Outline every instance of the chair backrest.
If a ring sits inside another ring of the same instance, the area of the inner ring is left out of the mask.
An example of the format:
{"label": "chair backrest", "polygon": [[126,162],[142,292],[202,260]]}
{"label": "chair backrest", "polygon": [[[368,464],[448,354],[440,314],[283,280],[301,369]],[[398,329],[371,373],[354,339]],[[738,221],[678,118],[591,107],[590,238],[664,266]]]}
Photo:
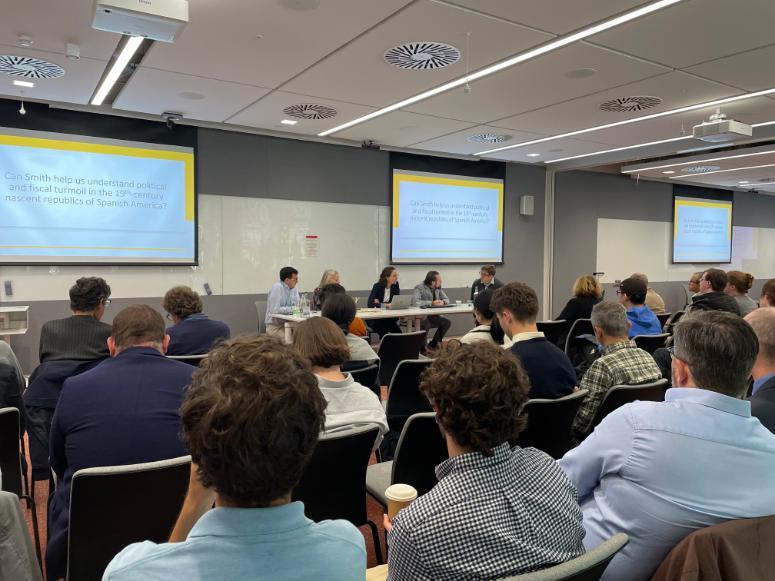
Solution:
{"label": "chair backrest", "polygon": [[656,315],[660,323],[661,327],[664,327],[665,323],[669,320],[673,313],[669,312],[664,312],[666,313],[656,314]]}
{"label": "chair backrest", "polygon": [[637,346],[652,355],[658,348],[665,347],[667,340],[671,335],[668,332],[656,335],[637,335],[633,337],[633,339]]}
{"label": "chair backrest", "polygon": [[534,447],[548,454],[557,460],[573,447],[571,439],[571,427],[577,412],[589,390],[578,390],[566,396],[556,399],[530,399],[524,407],[524,411],[527,415],[527,427],[519,436],[516,443],[522,447]]}
{"label": "chair backrest", "polygon": [[674,326],[685,314],[686,311],[681,310],[674,313],[673,312],[663,324],[663,332],[671,333]]}
{"label": "chair backrest", "polygon": [[2,480],[2,490],[20,496],[22,492],[22,478],[20,444],[20,411],[14,407],[0,408],[0,472]]}
{"label": "chair backrest", "polygon": [[537,321],[536,323],[538,332],[543,332],[548,341],[556,345],[560,339],[567,331],[569,327],[568,321],[561,319],[554,321]]}
{"label": "chair backrest", "polygon": [[149,540],[157,543],[166,542],[179,514],[188,487],[191,457],[187,456],[166,460],[132,465],[79,469],[72,478],[68,540],[67,578],[74,581],[99,581],[107,565],[117,553],[131,543]]}
{"label": "chair backrest", "polygon": [[571,326],[569,331],[567,337],[564,349],[566,354],[569,354],[569,350],[575,338],[580,335],[594,335],[594,330],[590,319],[577,319]]}
{"label": "chair backrest", "polygon": [[661,379],[653,382],[637,385],[623,385],[613,386],[606,394],[593,421],[592,427],[597,426],[609,413],[626,404],[636,401],[664,401],[665,389],[667,385],[667,379]]}
{"label": "chair backrest", "polygon": [[400,430],[406,420],[413,414],[433,411],[428,399],[420,391],[419,387],[421,375],[432,362],[430,359],[402,360],[396,368],[389,385],[386,406],[386,414],[389,420],[401,422]]}
{"label": "chair backrest", "polygon": [[[341,367],[341,371],[350,373],[354,381],[374,391],[377,396],[381,398],[381,392],[380,387],[378,384],[379,366],[375,364],[368,364],[368,362],[361,362],[367,365],[353,369],[347,369],[344,363]],[[357,363],[355,362],[347,362],[350,363]]]}
{"label": "chair backrest", "polygon": [[380,429],[372,424],[360,426],[323,435],[317,445],[304,471],[300,481],[293,491],[292,498],[304,502],[306,516],[315,521],[330,519],[346,519],[356,526],[361,526],[367,522],[366,506],[366,470]]}
{"label": "chair backrest", "polygon": [[408,484],[416,488],[419,494],[423,494],[429,491],[437,482],[434,467],[448,458],[446,442],[442,436],[436,421],[435,414],[431,412],[412,415],[406,422],[401,433],[396,449],[391,472],[391,484],[396,483]]}
{"label": "chair backrest", "polygon": [[427,331],[421,331],[409,333],[389,333],[383,336],[379,346],[378,353],[380,360],[380,383],[383,385],[389,384],[399,363],[404,360],[416,360],[427,341]]}
{"label": "chair backrest", "polygon": [[174,360],[182,362],[187,363],[193,366],[199,366],[200,364],[208,355],[206,352],[205,354],[183,355],[174,356],[170,355],[167,356],[168,359]]}
{"label": "chair backrest", "polygon": [[265,301],[255,301],[255,306],[257,314],[258,326],[257,330],[259,334],[265,332],[264,314],[262,311],[262,307],[265,303]]}
{"label": "chair backrest", "polygon": [[505,578],[501,581],[598,581],[602,576],[609,563],[616,555],[629,541],[629,537],[623,533],[618,533],[579,557],[545,569],[520,575]]}

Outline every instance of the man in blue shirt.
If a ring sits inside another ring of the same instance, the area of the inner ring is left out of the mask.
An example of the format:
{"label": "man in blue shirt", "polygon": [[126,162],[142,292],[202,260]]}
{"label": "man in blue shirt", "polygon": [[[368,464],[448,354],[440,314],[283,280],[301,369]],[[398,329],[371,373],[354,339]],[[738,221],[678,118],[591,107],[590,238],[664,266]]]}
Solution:
{"label": "man in blue shirt", "polygon": [[632,338],[638,335],[656,335],[662,332],[661,325],[657,317],[645,303],[647,292],[647,286],[642,280],[635,278],[627,278],[621,282],[616,292],[620,303],[627,309],[627,316],[631,323],[631,326],[628,332],[628,338]]}
{"label": "man in blue shirt", "polygon": [[267,334],[283,339],[285,331],[283,320],[273,318],[273,314],[291,314],[294,308],[300,304],[299,290],[296,287],[298,283],[298,272],[294,267],[286,266],[281,269],[279,275],[280,281],[274,283],[270,289],[268,295],[265,322]]}
{"label": "man in blue shirt", "polygon": [[665,402],[634,402],[611,412],[586,440],[558,462],[578,488],[586,533],[584,545],[589,550],[619,531],[629,534],[630,540],[608,567],[602,579],[636,581],[649,579],[669,551],[692,531],[733,519],[760,517],[775,513],[775,437],[751,413],[751,404],[743,399],[759,345],[752,327],[738,316],[717,310],[684,317],[675,328],[672,370],[674,388],[667,391]]}
{"label": "man in blue shirt", "polygon": [[188,494],[168,544],[158,544],[148,541],[130,545],[115,557],[104,572],[104,581],[147,579],[184,579],[188,581],[206,581],[218,579],[363,581],[367,559],[363,536],[352,524],[339,520],[316,523],[305,517],[303,502],[291,502],[291,493],[315,447],[324,423],[326,403],[308,362],[279,340],[264,335],[237,338],[214,349],[203,363],[181,405],[182,437],[193,460]]}

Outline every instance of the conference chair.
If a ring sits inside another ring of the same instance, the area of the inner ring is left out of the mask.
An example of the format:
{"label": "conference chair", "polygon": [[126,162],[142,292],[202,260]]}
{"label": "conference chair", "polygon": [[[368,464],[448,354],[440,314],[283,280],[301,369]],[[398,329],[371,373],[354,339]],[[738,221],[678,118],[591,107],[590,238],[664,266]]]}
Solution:
{"label": "conference chair", "polygon": [[672,312],[665,312],[667,313],[657,314],[656,315],[660,323],[660,325],[663,329],[666,323],[670,318],[672,316]]}
{"label": "conference chair", "polygon": [[10,492],[0,491],[0,531],[2,531],[2,545],[4,553],[0,558],[0,579],[9,580],[42,581],[42,573],[38,558],[35,553],[29,535],[27,524],[17,495]]}
{"label": "conference chair", "polygon": [[623,405],[636,401],[650,401],[659,402],[664,401],[664,396],[667,384],[667,379],[661,379],[653,382],[636,385],[622,385],[614,386],[607,392],[593,421],[592,426],[593,428],[599,424],[607,415]]}
{"label": "conference chair", "polygon": [[674,313],[672,313],[665,322],[663,326],[663,331],[666,333],[672,333],[673,328],[686,313],[683,309]]}
{"label": "conference chair", "polygon": [[555,459],[559,459],[574,446],[571,440],[571,427],[576,415],[588,392],[586,389],[576,391],[566,396],[556,399],[532,399],[527,402],[524,408],[524,412],[527,416],[527,425],[524,431],[519,434],[516,444],[523,448],[534,447],[550,455]]}
{"label": "conference chair", "polygon": [[321,437],[302,475],[300,482],[293,490],[292,498],[303,502],[305,507],[305,515],[315,521],[330,519],[342,519],[347,520],[357,527],[368,525],[371,530],[378,564],[384,563],[376,524],[368,518],[366,508],[366,470],[380,429],[372,423],[350,429],[325,434]]}
{"label": "conference chair", "polygon": [[206,352],[205,354],[183,355],[174,356],[172,355],[165,356],[169,359],[178,361],[189,364],[193,366],[198,367],[201,363],[208,355]]}
{"label": "conference chair", "polygon": [[588,342],[586,339],[579,339],[579,336],[586,335],[590,335],[594,336],[594,330],[590,319],[577,319],[571,326],[565,343],[564,350],[567,355],[571,355],[571,350],[577,345],[579,341]]}
{"label": "conference chair", "polygon": [[255,301],[255,307],[256,309],[258,322],[257,327],[257,333],[262,333],[266,332],[264,320],[264,316],[262,316],[262,307],[263,301]]}
{"label": "conference chair", "polygon": [[2,482],[2,490],[16,495],[20,500],[25,500],[31,512],[36,553],[39,564],[41,560],[41,552],[39,527],[37,517],[37,509],[33,495],[25,494],[23,490],[22,463],[20,444],[20,411],[14,407],[0,408],[0,478]]}
{"label": "conference chair", "polygon": [[568,321],[562,319],[554,321],[537,321],[536,324],[539,332],[543,332],[547,340],[555,345],[559,345],[560,340],[567,332],[569,328]]}
{"label": "conference chair", "polygon": [[158,543],[166,542],[179,514],[188,488],[191,460],[191,456],[131,465],[89,468],[76,471],[72,479],[68,541],[67,581],[100,581],[105,569],[114,556],[131,543],[148,540]]}
{"label": "conference chair", "polygon": [[435,467],[448,458],[446,443],[438,427],[434,412],[413,414],[405,424],[401,433],[393,460],[370,465],[366,472],[366,489],[369,495],[382,505],[387,506],[385,490],[394,483],[408,484],[417,489],[419,495],[425,494],[433,488],[437,482]]}
{"label": "conference chair", "polygon": [[430,359],[401,361],[396,368],[388,388],[386,404],[386,413],[390,429],[400,432],[409,417],[416,413],[431,412],[432,408],[428,400],[420,391],[419,387],[421,375],[432,362]]}
{"label": "conference chair", "polygon": [[[350,373],[354,381],[370,389],[381,399],[381,388],[378,382],[379,370],[379,365],[366,361],[352,361],[343,363],[340,367],[341,371]],[[366,364],[357,366],[353,364]]]}
{"label": "conference chair", "polygon": [[637,346],[652,355],[658,348],[665,347],[667,340],[671,336],[668,332],[656,335],[637,335],[633,337],[633,339]]}
{"label": "conference chair", "polygon": [[380,371],[379,376],[381,385],[389,384],[399,363],[404,360],[414,360],[418,359],[421,351],[425,346],[427,341],[427,331],[420,331],[408,333],[389,333],[383,336],[378,349],[377,353],[380,359]]}
{"label": "conference chair", "polygon": [[532,572],[505,578],[501,581],[598,581],[602,576],[609,563],[616,555],[629,541],[629,537],[624,533],[618,533],[591,550],[576,558],[548,568]]}

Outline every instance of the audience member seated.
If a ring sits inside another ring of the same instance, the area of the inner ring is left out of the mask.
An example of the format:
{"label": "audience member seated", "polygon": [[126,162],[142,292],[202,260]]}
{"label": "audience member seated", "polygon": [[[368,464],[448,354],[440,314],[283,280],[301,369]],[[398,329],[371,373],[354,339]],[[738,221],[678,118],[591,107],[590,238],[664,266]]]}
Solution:
{"label": "audience member seated", "polygon": [[26,385],[24,376],[18,361],[11,347],[4,341],[0,339],[0,408],[10,407],[14,407],[18,409],[20,414],[20,436],[23,436],[27,427],[27,418],[25,406],[22,397]]}
{"label": "audience member seated", "polygon": [[757,336],[759,346],[758,355],[751,374],[753,379],[752,394],[750,398],[752,415],[758,418],[762,424],[775,434],[775,307],[764,307],[751,312],[745,318],[752,327]]}
{"label": "audience member seated", "polygon": [[379,361],[379,357],[368,342],[364,339],[349,332],[350,325],[355,317],[356,310],[354,300],[349,296],[345,294],[336,294],[326,297],[321,314],[322,316],[332,320],[343,331],[350,355],[348,360],[355,361],[367,361],[372,363]]}
{"label": "audience member seated", "polygon": [[666,313],[664,300],[658,293],[648,286],[648,278],[646,274],[642,273],[633,273],[630,278],[642,281],[646,286],[647,290],[646,294],[645,303],[651,310],[654,314],[662,314]]}
{"label": "audience member seated", "polygon": [[580,446],[569,452],[558,462],[578,488],[586,532],[584,544],[587,551],[618,532],[629,534],[630,541],[614,558],[603,576],[604,580],[647,581],[663,559],[679,541],[694,530],[733,519],[758,517],[772,514],[775,503],[775,437],[751,413],[751,403],[743,399],[757,354],[757,339],[751,326],[739,316],[715,311],[686,316],[676,325],[674,339],[673,388],[667,391],[665,402],[634,402],[610,413]]}
{"label": "audience member seated", "polygon": [[485,265],[480,268],[479,278],[474,281],[471,287],[470,298],[472,302],[477,294],[486,290],[494,291],[503,286],[503,283],[495,277],[496,269],[494,265]]}
{"label": "audience member seated", "polygon": [[600,302],[602,298],[603,290],[596,277],[589,275],[582,275],[577,278],[572,289],[573,296],[566,304],[557,318],[557,320],[566,320],[569,328],[577,319],[586,319],[590,318],[593,307]]}
{"label": "audience member seated", "polygon": [[[337,294],[346,294],[346,290],[340,283],[330,283],[321,288],[319,299],[321,307],[328,297]],[[359,337],[368,337],[369,332],[363,320],[356,316],[355,317],[348,327],[348,332]]]}
{"label": "audience member seated", "polygon": [[195,367],[163,357],[169,341],[162,316],[148,305],[135,305],[124,309],[115,316],[108,344],[111,357],[90,370],[66,380],[53,418],[50,453],[51,465],[57,476],[59,484],[52,497],[49,509],[48,532],[49,536],[46,558],[47,577],[54,579],[65,576],[69,514],[70,486],[73,473],[83,468],[141,463],[177,457],[187,454],[179,436],[181,426],[179,412],[185,390],[190,381]]}
{"label": "audience member seated", "polygon": [[724,289],[725,293],[733,298],[737,301],[741,316],[745,316],[760,306],[747,294],[754,282],[754,278],[751,274],[733,270],[727,272],[727,283]]}
{"label": "audience member seated", "polygon": [[108,356],[107,340],[111,332],[111,325],[100,322],[110,301],[111,289],[104,279],[96,277],[84,277],[78,279],[69,291],[71,309],[74,314],[70,317],[46,322],[41,328],[39,350],[39,359],[41,363],[51,360],[74,360],[78,361],[100,359]]}
{"label": "audience member seated", "polygon": [[447,442],[449,458],[435,468],[439,484],[398,513],[391,524],[385,516],[385,527],[388,532],[388,579],[413,581],[445,579],[497,579],[543,568],[575,558],[583,553],[583,525],[575,489],[550,457],[534,448],[510,447],[526,424],[522,409],[528,398],[530,382],[516,359],[495,346],[479,342],[444,351],[424,373],[420,388],[432,403],[438,423]]}
{"label": "audience member seated", "polygon": [[627,316],[631,324],[628,333],[628,339],[638,335],[653,335],[662,333],[662,327],[656,315],[652,312],[650,308],[644,304],[647,290],[645,283],[638,279],[628,278],[621,282],[616,292],[620,303],[626,308]]}
{"label": "audience member seated", "polygon": [[287,315],[292,314],[294,308],[300,304],[300,298],[298,289],[296,288],[298,283],[298,272],[294,267],[286,266],[281,269],[279,275],[279,281],[274,283],[268,292],[265,322],[267,334],[283,339],[285,331],[283,320],[272,317],[275,314],[283,314]]}
{"label": "audience member seated", "polygon": [[377,424],[381,430],[376,445],[381,441],[381,436],[388,432],[388,426],[385,411],[379,399],[372,390],[354,381],[350,373],[344,373],[340,371],[341,364],[350,359],[350,351],[341,329],[330,319],[323,317],[309,318],[298,325],[294,329],[293,346],[296,351],[310,361],[319,386],[328,404],[325,411],[325,431],[330,432],[366,424]]}
{"label": "audience member seated", "polygon": [[230,339],[230,329],[224,322],[212,320],[202,313],[203,305],[200,295],[187,286],[177,286],[167,292],[163,300],[163,307],[174,324],[166,330],[170,338],[167,354],[176,356],[202,354],[207,353],[217,342]]}
{"label": "audience member seated", "polygon": [[269,579],[297,580],[318,579],[362,581],[367,561],[363,536],[351,523],[340,520],[316,523],[306,518],[302,502],[291,502],[291,491],[299,481],[323,428],[325,402],[307,362],[279,340],[265,336],[238,338],[217,347],[202,364],[181,408],[182,438],[193,459],[188,493],[168,544],[158,544],[148,541],[130,545],[113,559],[102,578],[106,581],[153,579],[228,580]]}
{"label": "audience member seated", "polygon": [[512,342],[510,349],[512,353],[518,357],[530,380],[530,398],[558,398],[569,394],[574,390],[576,383],[576,374],[566,354],[556,346],[548,341],[542,332],[537,331],[536,320],[539,309],[538,300],[534,290],[524,283],[515,282],[507,284],[494,292],[490,305],[491,310],[495,313],[501,327]]}
{"label": "audience member seated", "polygon": [[572,427],[572,436],[576,442],[583,440],[592,429],[592,423],[605,396],[611,387],[618,385],[634,385],[651,382],[661,379],[661,372],[651,355],[638,347],[628,336],[629,323],[626,311],[621,304],[610,302],[603,302],[596,305],[592,311],[591,318],[595,336],[602,349],[602,356],[593,362],[581,380],[580,389],[587,389],[588,392],[577,414]]}
{"label": "audience member seated", "polygon": [[[398,282],[398,272],[393,266],[388,266],[383,269],[380,275],[378,282],[374,284],[367,301],[368,307],[385,308],[390,309],[393,297],[400,294],[400,288]],[[371,320],[371,327],[374,332],[378,333],[380,338],[389,333],[400,333],[401,330],[398,324],[398,318],[387,318]]]}
{"label": "audience member seated", "polygon": [[687,284],[688,296],[687,303],[684,308],[688,307],[691,303],[691,298],[699,293],[700,291],[699,283],[702,276],[702,271],[692,274]]}
{"label": "audience member seated", "polygon": [[723,270],[712,268],[703,272],[700,281],[700,293],[692,297],[692,304],[687,307],[687,311],[697,311],[718,310],[740,315],[740,307],[735,299],[723,292],[727,285],[727,275]]}
{"label": "audience member seated", "polygon": [[322,304],[321,297],[321,291],[326,285],[333,284],[340,285],[340,276],[337,270],[331,269],[326,269],[323,274],[319,286],[314,289],[312,297],[312,310],[320,311]]}
{"label": "audience member seated", "polygon": [[478,342],[483,342],[495,344],[496,342],[492,334],[492,326],[495,316],[490,307],[493,292],[490,289],[477,293],[473,300],[474,316],[477,326],[460,338],[460,342],[464,344],[470,344]]}
{"label": "audience member seated", "polygon": [[[412,306],[422,308],[427,307],[448,305],[450,301],[446,294],[442,289],[442,279],[439,272],[431,270],[427,273],[423,282],[415,286],[413,290],[412,302]],[[447,318],[439,315],[431,315],[421,319],[421,328],[426,331],[432,328],[436,328],[436,332],[428,345],[429,348],[434,348],[441,344],[444,336],[450,327],[452,322]]]}
{"label": "audience member seated", "polygon": [[761,294],[760,299],[760,307],[775,307],[775,279],[770,279],[763,285]]}

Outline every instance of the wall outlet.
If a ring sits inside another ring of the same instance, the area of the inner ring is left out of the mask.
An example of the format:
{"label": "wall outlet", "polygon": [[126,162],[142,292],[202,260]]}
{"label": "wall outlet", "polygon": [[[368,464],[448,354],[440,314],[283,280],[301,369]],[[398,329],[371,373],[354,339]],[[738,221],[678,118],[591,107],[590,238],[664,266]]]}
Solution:
{"label": "wall outlet", "polygon": [[11,280],[7,280],[5,281],[4,282],[4,287],[5,295],[8,297],[13,296],[13,291],[12,282]]}

